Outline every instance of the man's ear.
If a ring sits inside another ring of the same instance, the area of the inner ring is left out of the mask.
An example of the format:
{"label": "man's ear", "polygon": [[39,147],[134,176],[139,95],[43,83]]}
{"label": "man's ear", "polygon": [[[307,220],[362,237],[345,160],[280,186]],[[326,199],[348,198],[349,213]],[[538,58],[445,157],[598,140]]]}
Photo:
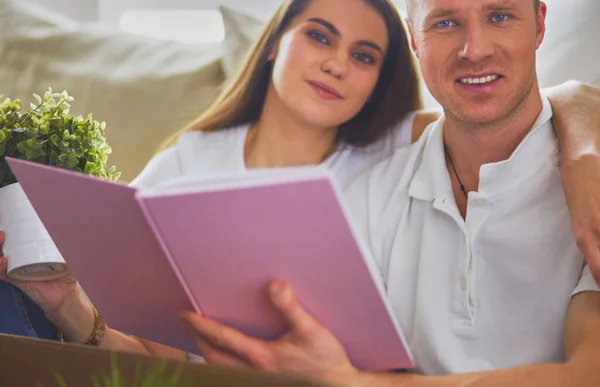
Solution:
{"label": "man's ear", "polygon": [[415,54],[416,57],[419,58],[418,51],[414,36],[415,36],[413,27],[411,21],[407,18],[406,20],[405,18],[405,23],[408,28],[408,31],[410,36],[410,40],[411,48]]}
{"label": "man's ear", "polygon": [[544,39],[545,34],[546,30],[546,24],[547,6],[545,2],[541,1],[537,16],[536,17],[537,32],[536,37],[536,49],[540,47]]}

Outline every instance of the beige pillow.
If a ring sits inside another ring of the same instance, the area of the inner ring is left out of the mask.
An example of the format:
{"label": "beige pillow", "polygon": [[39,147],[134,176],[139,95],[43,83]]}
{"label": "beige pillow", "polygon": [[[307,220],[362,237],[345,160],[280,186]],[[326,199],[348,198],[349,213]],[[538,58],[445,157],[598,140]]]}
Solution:
{"label": "beige pillow", "polygon": [[219,9],[224,23],[225,37],[223,43],[223,51],[222,64],[226,79],[230,80],[236,75],[247,56],[250,50],[260,35],[265,23],[246,12],[235,9],[229,6],[220,6]]}
{"label": "beige pillow", "polygon": [[95,119],[107,122],[107,138],[114,152],[108,161],[122,171],[122,179],[129,182],[139,173],[165,138],[199,115],[212,103],[224,79],[220,64],[221,50],[220,45],[194,46],[149,39],[78,23],[22,1],[0,0],[0,94],[30,101],[32,93],[42,93],[50,86],[56,91],[67,90],[75,99],[71,113],[82,114],[92,113]]}

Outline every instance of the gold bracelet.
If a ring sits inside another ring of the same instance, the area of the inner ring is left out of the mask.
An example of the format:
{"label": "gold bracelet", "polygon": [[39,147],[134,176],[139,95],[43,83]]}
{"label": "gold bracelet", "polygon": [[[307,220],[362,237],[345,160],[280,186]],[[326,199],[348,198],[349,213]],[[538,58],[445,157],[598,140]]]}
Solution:
{"label": "gold bracelet", "polygon": [[[97,311],[95,307],[92,306],[93,311],[94,315],[94,326],[92,332],[83,345],[99,346],[104,336],[106,329],[106,324]],[[60,342],[65,342],[64,336],[61,330],[57,330],[57,335]]]}
{"label": "gold bracelet", "polygon": [[94,327],[91,334],[88,338],[84,343],[84,345],[100,346],[105,333],[106,329],[106,324],[97,311],[95,307],[92,307],[94,314]]}
{"label": "gold bracelet", "polygon": [[65,342],[63,333],[62,332],[59,328],[57,331],[57,335],[58,339],[61,343],[64,343]]}

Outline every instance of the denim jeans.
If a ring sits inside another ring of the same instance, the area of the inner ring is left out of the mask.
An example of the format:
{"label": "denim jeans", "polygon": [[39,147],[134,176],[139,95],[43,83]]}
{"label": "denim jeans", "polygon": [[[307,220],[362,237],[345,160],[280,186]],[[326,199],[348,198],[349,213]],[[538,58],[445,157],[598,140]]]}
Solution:
{"label": "denim jeans", "polygon": [[6,282],[0,281],[0,333],[17,335],[37,338],[58,340],[57,330],[46,317],[42,309],[20,290]]}

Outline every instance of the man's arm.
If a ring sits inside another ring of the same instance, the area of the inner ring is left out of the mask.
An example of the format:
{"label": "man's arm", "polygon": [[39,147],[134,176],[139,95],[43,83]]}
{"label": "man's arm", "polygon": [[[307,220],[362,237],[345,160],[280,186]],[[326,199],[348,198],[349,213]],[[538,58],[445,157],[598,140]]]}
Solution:
{"label": "man's arm", "polygon": [[566,345],[566,362],[553,364],[539,364],[488,372],[442,376],[425,376],[410,374],[366,373],[360,372],[352,366],[341,345],[333,335],[317,323],[297,302],[290,289],[279,283],[272,283],[270,289],[271,301],[288,323],[289,331],[278,340],[267,342],[249,337],[233,329],[193,313],[187,313],[183,319],[209,363],[244,368],[251,368],[272,372],[292,373],[336,386],[357,387],[488,387],[504,386],[551,387],[573,386],[582,387],[598,387],[600,382],[600,292],[584,292],[574,297],[569,308],[565,335]]}
{"label": "man's arm", "polygon": [[542,89],[542,93],[549,98],[553,111],[553,116],[552,120],[560,143],[565,162],[576,160],[583,156],[591,154],[596,155],[600,154],[600,88],[575,81],[570,81],[550,88]]}
{"label": "man's arm", "polygon": [[554,364],[539,364],[488,372],[443,376],[437,377],[414,375],[400,375],[378,374],[363,375],[363,379],[360,385],[378,387],[409,387],[418,386],[427,387],[431,386],[448,387],[497,387],[504,386],[551,387],[573,386],[582,387],[588,387],[600,386],[600,328],[600,292],[583,292],[573,298],[569,308],[565,335],[566,355],[566,362]]}
{"label": "man's arm", "polygon": [[573,81],[565,83],[542,91],[549,99],[553,110],[553,122],[561,149],[561,179],[571,219],[572,229],[579,247],[583,253],[595,277],[598,284],[600,284],[600,88]]}

